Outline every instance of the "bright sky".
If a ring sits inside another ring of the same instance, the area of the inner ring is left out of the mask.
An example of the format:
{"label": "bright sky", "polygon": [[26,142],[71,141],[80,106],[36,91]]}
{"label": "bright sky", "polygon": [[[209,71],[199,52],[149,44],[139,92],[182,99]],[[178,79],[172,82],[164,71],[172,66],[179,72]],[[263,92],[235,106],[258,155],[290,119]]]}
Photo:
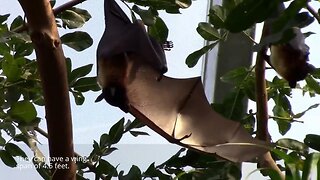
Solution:
{"label": "bright sky", "polygon": [[[173,77],[192,77],[200,75],[201,67],[200,62],[194,69],[189,69],[184,63],[186,58],[189,54],[203,45],[203,41],[196,31],[197,23],[201,21],[205,21],[206,15],[207,1],[201,0],[193,1],[191,8],[182,11],[182,15],[171,15],[161,14],[170,30],[169,39],[174,42],[174,47],[171,51],[166,53],[168,63],[169,71],[166,75]],[[83,106],[76,106],[73,102],[73,97],[71,97],[72,105],[74,132],[74,139],[76,151],[80,152],[80,154],[88,154],[91,149],[91,145],[94,139],[98,141],[101,134],[108,132],[110,127],[122,117],[132,118],[132,117],[113,107],[104,102],[94,103],[95,99],[99,93],[94,93],[90,92],[85,94],[86,100]],[[168,144],[168,142],[158,135],[148,130],[152,136],[135,138],[127,134],[121,141],[122,145],[118,146],[119,150],[107,158],[114,165],[121,163],[119,169],[126,169],[135,164],[139,166],[143,170],[154,161],[161,163],[172,155],[179,147],[175,145]],[[77,52],[64,47],[65,56],[70,57],[73,61],[73,68],[90,63],[95,64],[95,54],[96,48],[103,31],[104,26],[103,13],[103,0],[89,0],[78,6],[88,10],[91,14],[92,18],[82,29],[90,34],[94,40],[94,45],[84,52]],[[285,137],[295,138],[302,141],[307,133],[311,133],[320,134],[316,113],[320,111],[318,108],[307,113],[301,120],[305,120],[303,124],[297,123],[293,123],[292,130]],[[311,105],[320,102],[320,97],[310,99],[308,96],[302,97],[300,91],[295,90],[291,102],[295,113],[303,111]],[[1,179],[28,177],[38,177],[36,171],[23,169],[20,171],[6,167],[0,162],[0,169]],[[310,61],[315,67],[320,67],[320,61],[316,59],[319,55],[318,46],[319,35],[316,34],[309,37],[306,41],[310,48]],[[9,12],[13,15],[10,20],[17,14],[23,15],[21,8],[17,1],[3,1],[0,11],[0,14],[5,14]],[[283,137],[277,131],[277,125],[274,123],[270,123],[270,128],[273,139],[276,140]],[[319,33],[319,25],[314,23],[303,32],[311,31]],[[40,117],[44,117],[44,111],[40,108],[38,112]],[[46,139],[40,137],[40,141],[45,144],[47,143]],[[57,4],[62,4],[67,0],[58,0]],[[254,104],[250,102],[250,107],[254,109]],[[274,73],[270,73],[268,77],[273,77]],[[45,128],[44,122],[40,125]],[[95,70],[91,75],[95,76]],[[45,150],[46,146],[41,146]],[[26,151],[31,155],[30,151]],[[315,1],[314,4],[319,4]]]}

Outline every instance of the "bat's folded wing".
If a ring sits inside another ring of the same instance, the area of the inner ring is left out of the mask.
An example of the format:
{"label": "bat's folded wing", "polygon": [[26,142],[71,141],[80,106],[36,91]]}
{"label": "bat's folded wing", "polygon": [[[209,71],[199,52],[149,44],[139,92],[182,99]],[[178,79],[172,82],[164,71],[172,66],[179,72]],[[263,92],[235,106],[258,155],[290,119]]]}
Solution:
{"label": "bat's folded wing", "polygon": [[134,76],[127,86],[127,94],[129,101],[131,107],[129,111],[135,116],[144,122],[151,128],[169,141],[186,147],[210,153],[214,153],[226,159],[237,162],[251,160],[267,152],[266,146],[263,142],[253,139],[238,122],[228,120],[212,110],[205,96],[200,77],[185,79],[176,79],[164,76],[159,82],[155,80],[157,73],[147,66],[142,66],[136,72]]}

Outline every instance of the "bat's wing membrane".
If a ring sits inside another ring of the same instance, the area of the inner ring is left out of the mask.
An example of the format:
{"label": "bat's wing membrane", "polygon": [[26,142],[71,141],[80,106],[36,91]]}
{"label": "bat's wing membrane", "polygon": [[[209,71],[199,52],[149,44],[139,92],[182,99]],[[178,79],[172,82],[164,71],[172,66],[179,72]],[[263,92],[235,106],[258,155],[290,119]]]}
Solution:
{"label": "bat's wing membrane", "polygon": [[190,148],[210,153],[215,153],[224,158],[235,162],[242,161],[248,161],[268,151],[260,146],[267,146],[260,141],[253,139],[244,129],[241,124],[227,119],[212,110],[205,96],[200,77],[185,79],[175,79],[164,76],[161,81],[155,81],[154,77],[157,73],[148,66],[140,66],[138,70],[135,70],[135,77],[127,87],[127,94],[131,108],[129,112],[140,119],[150,127],[171,142]]}

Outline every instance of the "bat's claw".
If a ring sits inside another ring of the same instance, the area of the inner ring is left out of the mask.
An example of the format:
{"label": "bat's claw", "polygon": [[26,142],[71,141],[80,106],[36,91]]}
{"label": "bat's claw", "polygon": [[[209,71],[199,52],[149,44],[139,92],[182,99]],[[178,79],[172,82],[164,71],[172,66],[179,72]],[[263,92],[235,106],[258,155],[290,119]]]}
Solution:
{"label": "bat's claw", "polygon": [[167,51],[170,51],[173,47],[173,42],[171,41],[165,41],[162,45],[163,49]]}
{"label": "bat's claw", "polygon": [[297,84],[297,81],[290,81],[288,82],[290,87],[293,88],[295,88]]}
{"label": "bat's claw", "polygon": [[161,81],[163,77],[163,75],[161,74],[157,77],[156,78],[157,81]]}
{"label": "bat's claw", "polygon": [[119,107],[123,112],[128,113],[129,111],[129,107],[127,106],[121,106],[123,107]]}
{"label": "bat's claw", "polygon": [[99,102],[104,99],[104,94],[102,93],[96,98],[95,103]]}
{"label": "bat's claw", "polygon": [[184,140],[185,139],[189,138],[192,134],[191,132],[190,134],[188,134],[182,137],[183,138],[176,139],[176,141],[180,142]]}
{"label": "bat's claw", "polygon": [[156,78],[157,81],[161,81],[163,77],[163,74],[167,72],[168,70],[168,69],[165,65],[160,71],[160,73]]}

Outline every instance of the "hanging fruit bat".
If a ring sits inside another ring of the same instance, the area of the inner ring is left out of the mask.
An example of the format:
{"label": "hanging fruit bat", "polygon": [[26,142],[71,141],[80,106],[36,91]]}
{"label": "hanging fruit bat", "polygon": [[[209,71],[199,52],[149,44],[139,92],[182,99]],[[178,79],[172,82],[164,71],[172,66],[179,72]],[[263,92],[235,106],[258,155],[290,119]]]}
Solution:
{"label": "hanging fruit bat", "polygon": [[267,152],[266,144],[258,140],[252,138],[239,123],[225,118],[213,111],[205,96],[200,77],[185,79],[177,79],[164,76],[160,79],[158,78],[166,71],[166,63],[164,51],[161,45],[147,34],[141,23],[133,22],[132,24],[118,5],[114,0],[105,0],[105,14],[106,28],[98,47],[97,51],[98,75],[98,81],[102,88],[102,94],[98,97],[96,101],[100,101],[104,98],[108,103],[130,113],[139,119],[170,142],[192,149],[208,153],[212,153],[229,160],[237,162],[242,161],[248,161]]}
{"label": "hanging fruit bat", "polygon": [[[266,56],[266,59],[270,66],[281,76],[288,81],[290,87],[295,89],[297,81],[305,79],[308,74],[314,70],[314,66],[308,63],[309,59],[308,57],[309,53],[309,47],[305,43],[305,37],[301,31],[298,27],[291,28],[294,37],[289,41],[285,43],[270,43],[270,57]],[[281,12],[283,12],[285,8],[283,3],[280,3],[278,10],[274,14],[272,18],[266,20],[264,25],[264,29],[263,36],[267,36],[271,34],[272,30],[272,24],[276,18],[280,16]]]}
{"label": "hanging fruit bat", "polygon": [[270,64],[276,71],[280,75],[287,80],[291,88],[295,88],[297,81],[304,80],[308,74],[314,70],[314,66],[308,63],[309,59],[308,57],[309,53],[309,47],[306,45],[304,40],[305,38],[300,29],[295,27],[292,29],[295,35],[296,36],[287,43],[283,44],[271,45],[270,48],[271,55],[270,56]]}

